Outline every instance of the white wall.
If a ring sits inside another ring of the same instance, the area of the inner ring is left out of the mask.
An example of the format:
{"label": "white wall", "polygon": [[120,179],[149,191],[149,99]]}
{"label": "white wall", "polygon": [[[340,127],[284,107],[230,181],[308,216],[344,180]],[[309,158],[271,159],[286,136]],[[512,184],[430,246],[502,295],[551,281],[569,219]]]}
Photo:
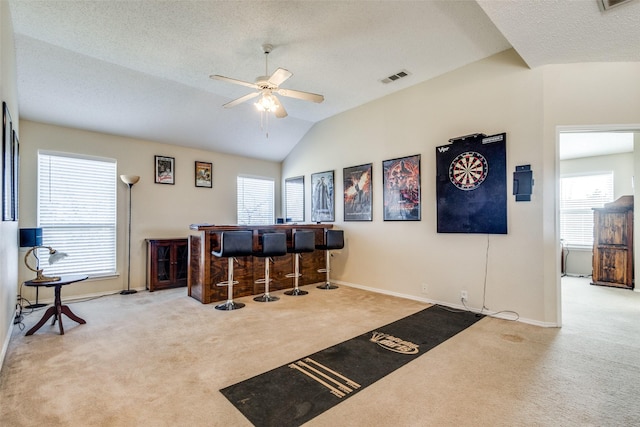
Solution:
{"label": "white wall", "polygon": [[[542,70],[529,70],[513,51],[507,51],[440,77],[378,100],[317,124],[283,163],[283,178],[305,174],[308,183],[312,172],[336,169],[336,226],[345,229],[346,249],[334,259],[334,277],[344,282],[381,291],[458,305],[461,290],[468,290],[468,306],[479,309],[484,305],[492,311],[515,310],[523,318],[535,323],[554,324],[556,318],[544,315],[541,285],[544,279],[542,273],[542,156]],[[448,139],[476,132],[488,134],[507,132],[508,235],[440,234],[436,233],[435,147],[446,144]],[[381,164],[383,160],[415,154],[421,154],[422,184],[422,220],[418,222],[383,222],[382,217],[382,187]],[[374,218],[372,222],[343,222],[342,175],[343,167],[373,162],[373,190]],[[516,202],[511,194],[513,169],[520,164],[531,164],[536,182],[531,202]],[[427,284],[428,292],[422,294],[422,284]],[[308,185],[306,201],[311,199]],[[307,202],[307,219],[310,214]]]}
{"label": "white wall", "polygon": [[[346,249],[335,259],[332,275],[343,282],[380,291],[456,305],[462,289],[469,292],[469,306],[478,309],[484,305],[492,311],[515,310],[522,320],[543,325],[557,325],[561,322],[559,285],[560,259],[558,216],[558,152],[556,138],[558,126],[640,122],[640,63],[572,64],[528,69],[514,51],[510,50],[318,123],[283,162],[283,178],[305,175],[308,183],[312,172],[336,169],[336,225],[346,232]],[[449,138],[477,132],[490,133],[507,132],[508,216],[509,233],[503,236],[436,234],[435,213],[435,147],[446,143]],[[381,165],[382,160],[414,154],[422,154],[422,222],[382,222],[382,188]],[[369,162],[374,163],[374,221],[365,223],[343,222],[341,194],[342,168]],[[511,178],[515,165],[531,164],[535,181],[532,202],[513,201]],[[485,295],[485,260],[489,244]],[[427,284],[428,293],[421,293],[422,284]],[[311,200],[308,186],[306,200]]]}
{"label": "white wall", "polygon": [[[277,183],[281,182],[280,163],[264,161],[171,145],[56,126],[23,120],[21,144],[22,167],[20,208],[21,212],[20,227],[33,227],[37,225],[37,151],[42,150],[75,153],[116,159],[118,175],[123,174],[139,175],[141,179],[132,189],[131,288],[143,289],[145,285],[146,238],[185,238],[189,233],[189,225],[193,223],[229,224],[236,223],[236,175],[247,175],[271,178]],[[81,282],[65,288],[63,296],[82,295],[118,291],[126,287],[127,186],[118,180],[118,269],[121,275],[116,278]],[[175,157],[175,185],[154,184],[154,155]],[[195,161],[213,162],[213,189],[194,186],[194,165]],[[20,281],[31,279],[32,273],[22,267]],[[52,293],[45,289],[40,289],[40,299],[52,298]],[[280,206],[280,188],[276,185],[276,206]],[[35,294],[27,288],[24,293],[33,299]]]}
{"label": "white wall", "polygon": [[[632,183],[634,174],[634,153],[625,153],[621,154],[609,155],[566,160],[560,162],[560,172],[561,176],[579,175],[583,174],[614,171],[614,200],[624,195],[633,195],[634,191]],[[566,273],[570,275],[588,276],[592,274],[592,249],[572,248],[568,248],[568,253],[566,257]]]}
{"label": "white wall", "polygon": [[[18,269],[18,239],[17,235],[18,222],[0,222],[0,354],[0,368],[3,362],[9,340],[14,318],[17,299]],[[12,24],[8,2],[3,0],[0,4],[0,89],[1,99],[8,104],[14,127],[20,136],[19,117],[16,84],[16,66]],[[0,161],[0,174],[4,172]]]}

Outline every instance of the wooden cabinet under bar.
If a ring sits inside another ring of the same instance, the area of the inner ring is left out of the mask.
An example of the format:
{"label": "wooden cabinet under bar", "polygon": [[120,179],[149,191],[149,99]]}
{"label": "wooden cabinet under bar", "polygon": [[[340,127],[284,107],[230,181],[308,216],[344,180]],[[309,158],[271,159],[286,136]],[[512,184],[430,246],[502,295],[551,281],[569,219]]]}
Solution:
{"label": "wooden cabinet under bar", "polygon": [[[227,280],[227,265],[226,258],[216,258],[211,252],[220,249],[220,233],[227,231],[250,230],[253,234],[253,250],[258,253],[261,249],[261,237],[263,233],[282,232],[287,235],[287,246],[291,247],[291,236],[297,230],[309,230],[315,232],[316,245],[322,244],[324,237],[324,230],[332,228],[333,224],[286,224],[253,226],[231,225],[205,225],[195,224],[190,227],[188,263],[188,295],[205,304],[227,300],[227,286],[216,286],[215,284]],[[261,294],[264,289],[264,284],[254,284],[256,280],[264,277],[264,258],[247,256],[237,258],[238,262],[234,267],[234,277],[239,283],[234,286],[234,298]],[[324,282],[325,274],[316,271],[325,267],[325,251],[317,250],[311,253],[303,253],[300,262],[300,271],[302,275],[299,280],[300,286]],[[294,288],[293,278],[284,277],[294,271],[294,254],[289,253],[280,257],[275,257],[270,269],[271,278],[270,291]]]}

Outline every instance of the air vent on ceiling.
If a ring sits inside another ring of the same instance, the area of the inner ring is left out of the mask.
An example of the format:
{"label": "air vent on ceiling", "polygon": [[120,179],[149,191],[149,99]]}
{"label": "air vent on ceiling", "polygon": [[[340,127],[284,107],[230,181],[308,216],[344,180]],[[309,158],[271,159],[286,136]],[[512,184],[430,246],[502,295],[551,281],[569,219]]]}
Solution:
{"label": "air vent on ceiling", "polygon": [[605,11],[625,3],[631,2],[633,0],[596,0],[601,11]]}
{"label": "air vent on ceiling", "polygon": [[411,74],[406,70],[402,70],[397,73],[387,77],[381,79],[381,82],[386,84],[400,79],[406,77]]}

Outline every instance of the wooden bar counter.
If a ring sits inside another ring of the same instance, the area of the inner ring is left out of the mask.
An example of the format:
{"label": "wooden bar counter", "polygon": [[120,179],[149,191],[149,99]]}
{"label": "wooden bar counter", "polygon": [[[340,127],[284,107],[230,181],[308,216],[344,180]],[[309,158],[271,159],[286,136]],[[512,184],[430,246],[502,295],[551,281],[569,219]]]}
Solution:
{"label": "wooden bar counter", "polygon": [[[227,300],[227,286],[216,286],[215,284],[227,280],[227,265],[226,258],[221,259],[212,255],[212,251],[220,249],[220,233],[227,231],[250,230],[253,234],[253,252],[261,251],[261,237],[263,233],[282,232],[287,235],[287,246],[291,247],[291,234],[297,230],[310,230],[315,232],[316,245],[322,244],[324,237],[324,230],[332,228],[333,224],[286,224],[253,226],[231,225],[214,225],[194,224],[190,226],[188,264],[188,295],[205,304]],[[264,284],[254,284],[256,280],[264,277],[264,259],[251,256],[237,258],[238,262],[234,267],[234,279],[239,282],[234,288],[234,298],[261,294],[264,290]],[[316,271],[325,267],[325,251],[317,250],[312,253],[303,253],[300,263],[300,271],[302,275],[299,280],[299,286],[324,282],[325,274]],[[284,277],[294,271],[294,255],[289,253],[280,257],[275,257],[270,270],[272,281],[270,285],[270,291],[294,288],[293,278]]]}

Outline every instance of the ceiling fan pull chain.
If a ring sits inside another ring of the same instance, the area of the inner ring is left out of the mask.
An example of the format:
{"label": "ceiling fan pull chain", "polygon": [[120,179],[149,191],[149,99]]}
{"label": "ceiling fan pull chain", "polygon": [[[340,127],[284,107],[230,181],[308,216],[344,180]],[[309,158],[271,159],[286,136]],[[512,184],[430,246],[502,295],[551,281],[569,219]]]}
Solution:
{"label": "ceiling fan pull chain", "polygon": [[268,139],[269,135],[268,131],[268,127],[269,115],[267,111],[266,111],[263,113],[265,117],[265,131],[266,139]]}

